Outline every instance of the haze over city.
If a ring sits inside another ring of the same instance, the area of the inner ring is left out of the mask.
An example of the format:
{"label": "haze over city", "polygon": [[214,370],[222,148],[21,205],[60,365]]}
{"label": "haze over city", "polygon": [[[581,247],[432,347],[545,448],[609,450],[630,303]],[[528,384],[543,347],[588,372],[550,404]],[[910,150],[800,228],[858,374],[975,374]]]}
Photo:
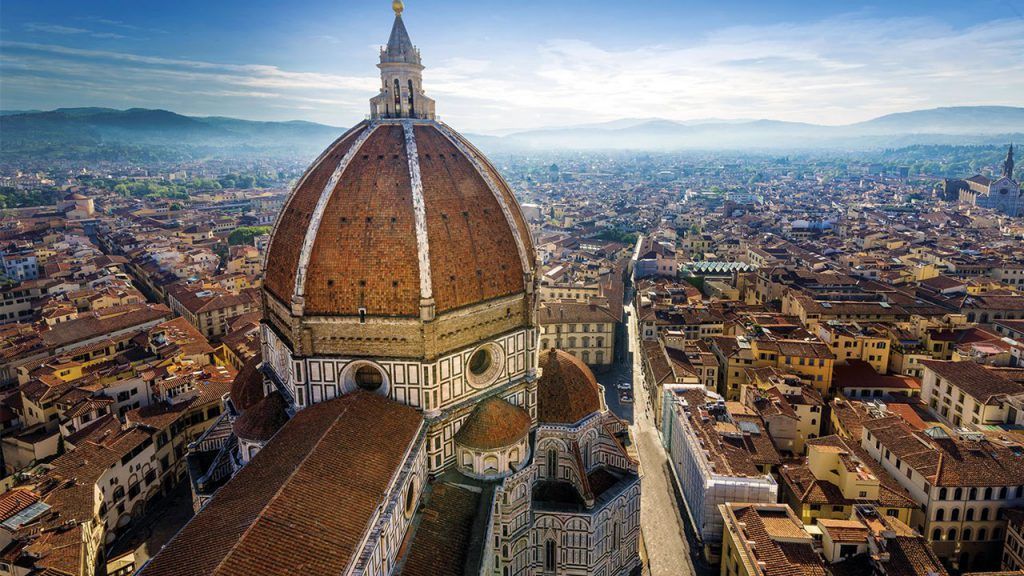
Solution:
{"label": "haze over city", "polygon": [[1020,142],[1024,141],[1024,1],[696,2],[362,0],[149,2],[7,0],[0,5],[0,576],[1024,576],[1024,192]]}

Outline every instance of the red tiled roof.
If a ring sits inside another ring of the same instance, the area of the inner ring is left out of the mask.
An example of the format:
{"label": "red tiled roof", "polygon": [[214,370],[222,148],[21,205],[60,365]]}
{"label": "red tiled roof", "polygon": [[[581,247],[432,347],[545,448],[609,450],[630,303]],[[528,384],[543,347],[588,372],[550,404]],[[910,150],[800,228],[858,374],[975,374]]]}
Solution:
{"label": "red tiled roof", "polygon": [[342,574],[354,559],[364,535],[413,441],[417,438],[423,421],[418,411],[372,393],[358,392],[300,410],[233,479],[218,491],[210,503],[194,517],[142,572],[147,576],[267,576],[307,574]]}
{"label": "red tiled roof", "polygon": [[247,409],[233,424],[233,431],[240,439],[257,442],[264,442],[270,440],[277,431],[289,420],[285,409],[286,403],[279,392],[275,391]]}
{"label": "red tiled roof", "polygon": [[479,403],[457,432],[455,438],[456,442],[464,446],[481,449],[491,449],[509,446],[525,438],[529,433],[532,423],[529,413],[522,408],[514,405],[500,398],[492,397]]}
{"label": "red tiled roof", "polygon": [[35,502],[39,500],[39,496],[28,490],[20,489],[14,489],[0,495],[0,521],[4,521]]}
{"label": "red tiled roof", "polygon": [[[371,128],[372,132],[353,154],[324,205],[305,276],[304,311],[313,315],[356,315],[363,308],[369,316],[419,316],[420,274],[409,152],[402,125],[384,123]],[[516,240],[532,255],[532,239],[513,195],[492,167],[484,163],[482,169],[498,189],[495,194],[474,163],[434,124],[413,127],[422,189],[433,296],[438,313],[525,291],[523,266]],[[300,182],[282,212],[270,244],[265,286],[270,293],[283,302],[291,302],[298,262],[315,207],[334,170],[366,125],[360,125],[329,149]],[[512,226],[505,217],[502,201],[512,214]]]}
{"label": "red tiled roof", "polygon": [[231,385],[231,399],[236,409],[243,412],[264,398],[263,374],[258,370],[258,366],[263,359],[260,353],[245,362],[233,381]]}
{"label": "red tiled roof", "polygon": [[921,360],[921,364],[977,400],[987,402],[995,395],[1024,393],[1024,385],[1005,378],[1000,374],[972,361],[954,362],[931,360]]}
{"label": "red tiled roof", "polygon": [[540,362],[542,373],[538,383],[538,421],[542,423],[557,424],[573,424],[601,409],[600,389],[592,372],[584,363],[570,354],[561,350],[551,349],[541,355]]}
{"label": "red tiled roof", "polygon": [[444,483],[434,485],[422,512],[422,521],[416,529],[412,546],[401,572],[402,576],[434,576],[464,574],[473,538],[472,529],[479,507],[480,493],[453,485]]}

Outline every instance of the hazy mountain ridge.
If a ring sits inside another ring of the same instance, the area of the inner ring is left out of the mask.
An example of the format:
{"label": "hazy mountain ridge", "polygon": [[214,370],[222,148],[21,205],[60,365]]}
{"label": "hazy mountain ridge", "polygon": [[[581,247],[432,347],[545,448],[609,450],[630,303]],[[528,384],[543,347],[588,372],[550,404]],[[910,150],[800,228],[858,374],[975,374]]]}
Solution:
{"label": "hazy mountain ridge", "polygon": [[[676,121],[657,118],[636,118],[589,124],[524,131],[501,136],[470,135],[472,140],[487,151],[562,149],[781,149],[836,148],[866,149],[923,144],[990,144],[1022,139],[1024,132],[1024,107],[990,106],[940,108],[893,114],[841,127],[762,119],[754,120],[711,119]],[[0,114],[0,132],[4,134],[0,155],[4,160],[57,158],[78,160],[115,159],[120,155],[138,154],[142,160],[153,159],[262,154],[283,157],[313,157],[345,130],[341,128],[303,121],[265,122],[223,117],[195,117],[157,109],[67,108],[41,112],[8,111]]]}
{"label": "hazy mountain ridge", "polygon": [[106,158],[111,153],[129,153],[133,150],[162,157],[170,154],[197,157],[225,155],[262,154],[273,156],[314,156],[342,133],[343,129],[305,121],[265,122],[222,117],[199,117],[187,116],[164,110],[135,108],[124,110],[104,108],[68,108],[42,112],[0,114],[0,130],[4,135],[1,153],[5,161],[24,155],[53,154],[60,158],[87,160],[94,156]]}
{"label": "hazy mountain ridge", "polygon": [[831,126],[763,119],[746,121],[715,121],[684,123],[661,119],[648,119],[621,127],[606,127],[599,124],[565,128],[525,131],[489,140],[489,145],[510,149],[578,148],[587,149],[622,148],[686,149],[711,148],[776,148],[783,149],[824,147],[867,148],[886,147],[918,143],[927,144],[992,143],[1024,133],[1024,107],[985,106],[981,107],[951,107],[892,114],[862,122],[840,126]]}

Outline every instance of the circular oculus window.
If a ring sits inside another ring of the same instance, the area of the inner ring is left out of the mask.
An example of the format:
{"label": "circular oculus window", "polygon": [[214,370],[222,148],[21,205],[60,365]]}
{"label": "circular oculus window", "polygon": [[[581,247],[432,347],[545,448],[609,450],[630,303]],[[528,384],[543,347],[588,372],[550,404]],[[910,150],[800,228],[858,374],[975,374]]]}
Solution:
{"label": "circular oculus window", "polygon": [[385,370],[371,361],[352,361],[344,367],[339,377],[344,393],[351,393],[361,390],[386,395],[389,391],[389,379]]}
{"label": "circular oculus window", "polygon": [[369,391],[377,391],[383,384],[383,374],[376,367],[369,365],[365,365],[358,368],[355,373],[354,378],[356,385],[361,389]]}
{"label": "circular oculus window", "polygon": [[480,347],[471,354],[466,366],[467,378],[471,386],[478,388],[489,386],[496,381],[503,368],[503,353],[500,347],[494,344],[487,344]]}

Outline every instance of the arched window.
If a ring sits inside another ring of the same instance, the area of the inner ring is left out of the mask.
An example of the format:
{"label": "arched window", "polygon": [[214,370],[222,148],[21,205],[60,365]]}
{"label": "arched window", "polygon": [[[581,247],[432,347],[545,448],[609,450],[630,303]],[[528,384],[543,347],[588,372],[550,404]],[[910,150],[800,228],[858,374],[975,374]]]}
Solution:
{"label": "arched window", "polygon": [[987,521],[989,518],[989,509],[987,508],[982,508],[981,511],[980,516],[980,520],[983,521]]}
{"label": "arched window", "polygon": [[959,519],[960,513],[960,509],[956,508],[955,508],[951,510],[950,520],[953,521],[958,521]]}
{"label": "arched window", "polygon": [[414,103],[414,91],[412,79],[408,79],[408,86],[409,96],[408,94],[409,112],[410,116],[414,116],[415,112]]}
{"label": "arched window", "polygon": [[545,350],[549,348],[549,344],[548,339],[542,339],[541,344],[541,350]]}
{"label": "arched window", "polygon": [[394,80],[394,96],[395,114],[398,115],[400,114],[401,102],[400,85],[399,81],[396,77]]}
{"label": "arched window", "polygon": [[940,508],[936,510],[935,519],[935,521],[944,521],[945,517],[945,510]]}
{"label": "arched window", "polygon": [[556,544],[554,540],[548,539],[545,543],[545,571],[554,571],[556,566]]}
{"label": "arched window", "polygon": [[590,345],[590,338],[589,336],[586,336],[582,337],[582,346],[587,349]]}
{"label": "arched window", "polygon": [[573,335],[568,338],[568,347],[571,348],[575,348],[576,346],[576,339]]}
{"label": "arched window", "polygon": [[938,500],[946,500],[947,498],[947,489],[945,488],[941,488],[939,492]]}
{"label": "arched window", "polygon": [[484,473],[494,473],[498,471],[498,458],[493,455],[487,455],[484,460]]}
{"label": "arched window", "polygon": [[977,489],[975,488],[971,488],[969,492],[969,499],[972,500],[976,500],[977,498]]}
{"label": "arched window", "polygon": [[993,492],[991,487],[989,487],[985,489],[984,498],[986,500],[991,500]]}
{"label": "arched window", "polygon": [[932,540],[935,541],[939,541],[941,538],[941,529],[936,527],[933,531],[932,536]]}
{"label": "arched window", "polygon": [[613,548],[617,548],[619,544],[619,526],[617,520],[612,520],[612,538],[611,543]]}
{"label": "arched window", "polygon": [[509,453],[508,459],[509,461],[510,467],[519,463],[520,455],[518,448],[513,448]]}
{"label": "arched window", "polygon": [[978,531],[978,540],[980,541],[984,541],[986,540],[987,532],[985,528],[980,528]]}
{"label": "arched window", "polygon": [[962,540],[966,541],[970,541],[972,533],[970,528],[965,528],[962,533]]}
{"label": "arched window", "polygon": [[974,509],[972,508],[968,508],[965,515],[965,520],[968,521],[973,521],[974,519]]}
{"label": "arched window", "polygon": [[992,539],[995,540],[1002,540],[1002,535],[1001,528],[999,527],[994,527],[992,533]]}
{"label": "arched window", "polygon": [[415,509],[415,491],[416,485],[415,478],[409,482],[406,490],[404,510],[406,518],[408,518],[412,516]]}
{"label": "arched window", "polygon": [[548,477],[551,479],[557,479],[557,463],[558,457],[556,449],[550,448],[547,453],[547,459]]}
{"label": "arched window", "polygon": [[947,540],[951,541],[955,541],[956,539],[956,535],[957,533],[955,528],[950,528],[947,533]]}
{"label": "arched window", "polygon": [[956,501],[962,500],[962,497],[963,493],[961,488],[956,488],[954,492],[954,500],[958,500]]}

